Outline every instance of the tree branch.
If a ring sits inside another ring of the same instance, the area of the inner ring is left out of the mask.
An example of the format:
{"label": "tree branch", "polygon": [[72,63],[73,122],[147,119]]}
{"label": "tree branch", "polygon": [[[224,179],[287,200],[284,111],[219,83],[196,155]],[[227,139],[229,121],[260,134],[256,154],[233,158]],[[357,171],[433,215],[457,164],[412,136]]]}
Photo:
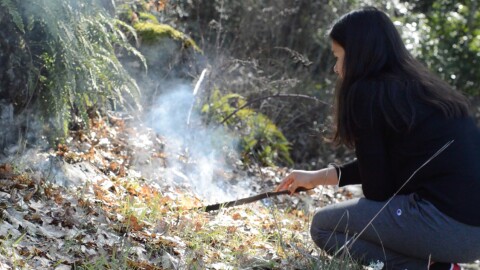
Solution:
{"label": "tree branch", "polygon": [[229,119],[233,116],[239,111],[248,106],[251,104],[267,99],[272,98],[300,98],[312,100],[330,106],[332,105],[315,97],[310,96],[302,94],[273,94],[275,95],[270,95],[262,97],[261,97],[248,101],[242,106],[238,108],[234,111],[224,118],[220,124],[223,124]]}

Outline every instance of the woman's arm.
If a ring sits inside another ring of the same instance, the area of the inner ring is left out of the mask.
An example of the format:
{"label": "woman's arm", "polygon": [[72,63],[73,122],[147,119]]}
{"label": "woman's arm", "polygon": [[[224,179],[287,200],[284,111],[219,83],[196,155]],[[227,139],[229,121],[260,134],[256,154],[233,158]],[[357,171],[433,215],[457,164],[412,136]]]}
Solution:
{"label": "woman's arm", "polygon": [[279,191],[288,189],[292,194],[299,187],[303,187],[309,189],[315,188],[316,186],[323,185],[338,185],[339,180],[337,174],[335,167],[331,166],[320,170],[314,171],[295,170],[285,177],[275,190],[275,191]]}

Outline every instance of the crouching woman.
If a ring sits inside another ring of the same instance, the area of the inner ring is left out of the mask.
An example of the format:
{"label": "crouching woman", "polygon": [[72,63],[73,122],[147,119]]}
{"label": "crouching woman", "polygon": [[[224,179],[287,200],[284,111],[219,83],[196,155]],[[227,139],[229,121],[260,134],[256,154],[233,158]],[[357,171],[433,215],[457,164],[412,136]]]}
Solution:
{"label": "crouching woman", "polygon": [[469,112],[467,99],[430,72],[407,51],[394,25],[386,14],[374,8],[364,8],[346,14],[335,22],[329,33],[333,53],[337,60],[334,69],[339,76],[335,97],[335,125],[334,142],[355,148],[356,160],[339,166],[332,166],[316,171],[294,171],[284,178],[276,190],[294,190],[299,187],[311,188],[321,185],[340,185],[361,184],[365,198],[353,199],[324,207],[315,214],[311,227],[311,234],[315,244],[330,254],[346,253],[365,264],[380,261],[384,263],[384,269],[459,269],[457,263],[474,261],[480,257],[480,132]]}

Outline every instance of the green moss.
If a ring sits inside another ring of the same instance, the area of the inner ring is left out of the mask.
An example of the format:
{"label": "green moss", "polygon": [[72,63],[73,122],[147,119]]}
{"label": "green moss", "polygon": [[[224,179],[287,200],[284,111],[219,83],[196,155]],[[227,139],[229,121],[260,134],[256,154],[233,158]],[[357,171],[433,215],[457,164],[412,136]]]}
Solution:
{"label": "green moss", "polygon": [[138,16],[140,21],[145,22],[149,22],[157,24],[159,24],[158,19],[153,14],[144,12],[139,12],[139,16]]}
{"label": "green moss", "polygon": [[134,24],[134,27],[141,38],[143,42],[150,43],[154,43],[163,38],[170,38],[176,40],[181,41],[186,48],[192,48],[196,51],[201,52],[200,48],[196,44],[192,39],[188,37],[183,33],[166,24],[162,24],[149,22],[139,22]]}

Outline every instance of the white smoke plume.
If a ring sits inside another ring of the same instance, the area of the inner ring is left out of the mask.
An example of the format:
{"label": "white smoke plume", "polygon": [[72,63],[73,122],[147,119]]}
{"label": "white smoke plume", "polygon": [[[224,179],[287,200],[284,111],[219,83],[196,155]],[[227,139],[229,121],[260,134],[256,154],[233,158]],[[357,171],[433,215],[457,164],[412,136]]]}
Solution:
{"label": "white smoke plume", "polygon": [[[248,181],[237,181],[235,186],[218,175],[231,172],[233,169],[226,160],[238,160],[238,155],[235,151],[238,140],[220,128],[210,127],[204,125],[197,109],[192,109],[198,90],[198,85],[194,88],[187,84],[177,84],[169,88],[168,92],[158,97],[145,117],[145,124],[159,135],[166,139],[165,152],[169,153],[167,172],[162,172],[163,177],[168,176],[161,181],[170,181],[173,185],[187,186],[202,198],[209,201],[214,202],[236,198],[247,194],[245,185],[248,185]],[[152,170],[163,170],[158,167],[147,169],[144,165],[141,170],[146,173]],[[153,173],[153,179],[157,173]]]}

